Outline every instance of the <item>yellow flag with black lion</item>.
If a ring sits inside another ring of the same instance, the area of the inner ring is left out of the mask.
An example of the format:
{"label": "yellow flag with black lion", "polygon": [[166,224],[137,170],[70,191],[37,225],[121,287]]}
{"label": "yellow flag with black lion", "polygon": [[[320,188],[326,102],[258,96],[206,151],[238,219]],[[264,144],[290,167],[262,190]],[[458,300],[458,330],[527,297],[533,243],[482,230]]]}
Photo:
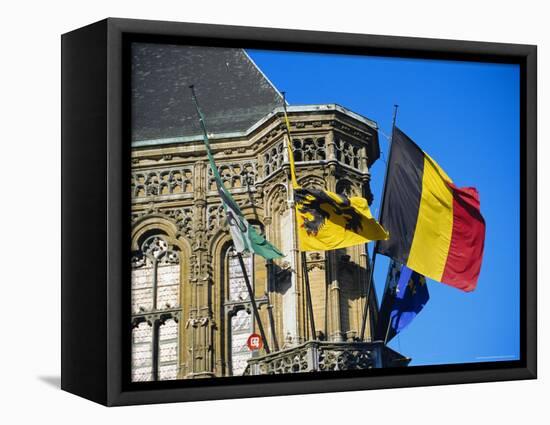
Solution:
{"label": "yellow flag with black lion", "polygon": [[294,192],[295,205],[298,227],[299,245],[301,251],[328,250],[343,248],[376,240],[384,240],[388,239],[389,234],[372,216],[366,199],[361,197],[349,197],[324,190],[299,187],[295,187]]}
{"label": "yellow flag with black lion", "polygon": [[294,156],[290,141],[290,126],[285,109],[285,118],[288,135],[287,146],[298,228],[299,251],[308,251],[332,250],[361,244],[376,240],[385,240],[389,239],[389,234],[372,216],[367,199],[360,197],[348,197],[342,194],[337,194],[323,189],[305,188],[298,184],[295,171]]}

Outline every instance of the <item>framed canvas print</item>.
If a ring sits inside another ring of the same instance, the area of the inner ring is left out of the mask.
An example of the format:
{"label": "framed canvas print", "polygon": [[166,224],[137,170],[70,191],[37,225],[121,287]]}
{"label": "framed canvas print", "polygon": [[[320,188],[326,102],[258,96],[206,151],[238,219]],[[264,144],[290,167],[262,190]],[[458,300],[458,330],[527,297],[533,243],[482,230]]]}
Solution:
{"label": "framed canvas print", "polygon": [[116,19],[108,19],[62,35],[62,389],[107,405],[119,405],[536,378],[536,46]]}

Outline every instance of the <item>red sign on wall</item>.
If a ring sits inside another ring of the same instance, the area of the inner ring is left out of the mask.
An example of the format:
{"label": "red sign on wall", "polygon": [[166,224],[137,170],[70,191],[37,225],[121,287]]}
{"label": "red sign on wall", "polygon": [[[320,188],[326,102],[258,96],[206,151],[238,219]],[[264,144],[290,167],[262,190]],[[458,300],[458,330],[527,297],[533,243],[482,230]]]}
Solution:
{"label": "red sign on wall", "polygon": [[247,340],[247,345],[250,351],[259,350],[263,347],[263,341],[260,335],[254,333],[249,336]]}

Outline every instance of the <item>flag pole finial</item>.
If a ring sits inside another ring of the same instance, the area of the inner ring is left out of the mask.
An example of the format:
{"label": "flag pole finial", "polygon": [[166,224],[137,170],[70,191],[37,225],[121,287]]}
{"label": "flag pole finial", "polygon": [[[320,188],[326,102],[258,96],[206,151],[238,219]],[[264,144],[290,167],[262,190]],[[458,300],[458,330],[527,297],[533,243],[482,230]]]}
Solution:
{"label": "flag pole finial", "polygon": [[398,111],[399,106],[398,104],[394,104],[394,110],[392,124],[392,137],[393,135],[393,130],[395,129],[395,125]]}

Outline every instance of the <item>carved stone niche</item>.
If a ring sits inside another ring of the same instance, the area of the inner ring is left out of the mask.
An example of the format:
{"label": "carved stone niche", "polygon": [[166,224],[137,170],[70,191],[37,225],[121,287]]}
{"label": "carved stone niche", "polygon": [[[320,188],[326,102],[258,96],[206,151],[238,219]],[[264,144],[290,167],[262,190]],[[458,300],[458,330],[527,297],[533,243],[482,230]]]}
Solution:
{"label": "carved stone niche", "polygon": [[325,270],[326,266],[326,258],[324,254],[325,253],[317,252],[311,252],[308,254],[307,263],[307,271],[311,271],[317,268],[321,270]]}

